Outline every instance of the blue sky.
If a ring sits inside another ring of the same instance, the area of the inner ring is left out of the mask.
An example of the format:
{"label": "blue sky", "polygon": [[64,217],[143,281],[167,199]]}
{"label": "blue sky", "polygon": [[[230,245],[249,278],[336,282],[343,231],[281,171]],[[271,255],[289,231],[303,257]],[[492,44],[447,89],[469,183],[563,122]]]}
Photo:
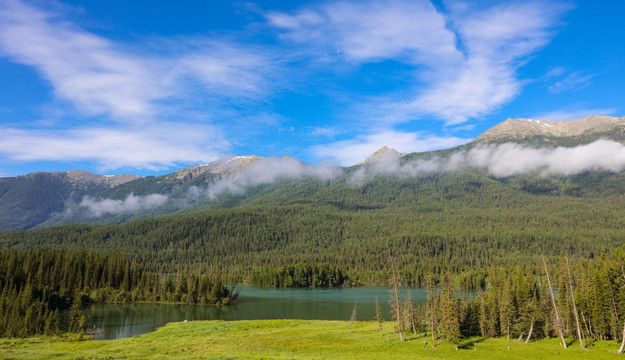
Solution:
{"label": "blue sky", "polygon": [[507,118],[521,117],[551,120],[572,120],[594,114],[624,116],[623,99],[625,92],[625,28],[622,24],[625,2],[617,1],[335,1],[287,2],[283,1],[231,2],[214,1],[110,0],[36,1],[4,0],[0,2],[0,176],[14,176],[36,171],[63,171],[76,168],[99,173],[159,174],[230,155],[293,156],[310,163],[355,164],[385,145],[406,153],[459,146]]}

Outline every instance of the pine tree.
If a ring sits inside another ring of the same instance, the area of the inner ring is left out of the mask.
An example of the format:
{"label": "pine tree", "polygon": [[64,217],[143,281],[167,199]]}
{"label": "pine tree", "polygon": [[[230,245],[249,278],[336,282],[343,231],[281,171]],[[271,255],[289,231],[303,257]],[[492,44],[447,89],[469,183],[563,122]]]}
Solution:
{"label": "pine tree", "polygon": [[459,310],[458,301],[454,293],[453,282],[450,274],[447,274],[443,282],[441,290],[439,307],[440,319],[441,319],[440,324],[443,336],[451,342],[458,350],[458,346],[461,335],[460,331]]}
{"label": "pine tree", "polygon": [[426,312],[428,319],[428,324],[430,328],[431,335],[433,342],[435,339],[435,309],[437,305],[436,300],[437,297],[435,293],[435,289],[433,277],[430,272],[427,278],[427,295]]}

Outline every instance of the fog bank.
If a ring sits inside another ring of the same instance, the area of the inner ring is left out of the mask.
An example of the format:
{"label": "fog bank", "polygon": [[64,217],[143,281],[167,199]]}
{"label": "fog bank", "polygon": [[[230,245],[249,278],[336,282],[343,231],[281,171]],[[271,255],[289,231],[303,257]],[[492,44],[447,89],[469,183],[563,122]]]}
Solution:
{"label": "fog bank", "polygon": [[187,196],[189,200],[193,201],[203,197],[214,199],[218,196],[225,193],[236,194],[244,194],[247,188],[263,185],[269,185],[281,180],[294,180],[306,177],[324,181],[331,181],[343,175],[343,171],[340,167],[328,165],[319,165],[313,166],[296,159],[288,157],[289,158],[265,158],[259,160],[237,175],[225,178],[210,184],[205,188],[193,187],[189,189]]}
{"label": "fog bank", "polygon": [[168,195],[152,194],[144,196],[137,196],[131,193],[123,200],[107,199],[95,199],[88,196],[84,197],[79,206],[87,208],[95,217],[99,217],[103,215],[115,215],[123,213],[139,211],[140,210],[156,208],[162,205],[167,201]]}
{"label": "fog bank", "polygon": [[598,170],[614,172],[622,172],[625,168],[625,146],[617,142],[609,140],[599,140],[590,144],[573,147],[538,148],[526,145],[511,143],[479,145],[468,150],[459,151],[447,156],[436,156],[430,159],[417,159],[401,164],[400,159],[393,156],[384,156],[374,163],[365,165],[352,174],[347,181],[353,184],[360,184],[373,178],[378,175],[393,175],[401,178],[421,176],[436,173],[450,172],[460,170],[472,170],[483,171],[497,177],[505,177],[524,174],[537,174],[543,176],[567,176],[579,174],[587,171]]}

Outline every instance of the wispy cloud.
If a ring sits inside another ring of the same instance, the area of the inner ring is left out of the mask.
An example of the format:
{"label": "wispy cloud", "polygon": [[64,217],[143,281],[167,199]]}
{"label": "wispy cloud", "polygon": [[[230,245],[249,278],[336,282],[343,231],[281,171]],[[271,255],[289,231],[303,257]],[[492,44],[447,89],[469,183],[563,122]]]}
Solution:
{"label": "wispy cloud", "polygon": [[160,123],[158,127],[144,128],[140,127],[104,128],[87,128],[63,130],[30,130],[1,128],[0,151],[12,160],[25,161],[45,160],[58,161],[95,161],[101,170],[116,169],[124,167],[143,169],[158,170],[169,167],[181,162],[203,162],[216,159],[221,152],[229,147],[229,143],[224,139],[219,129],[208,125],[196,124]]}
{"label": "wispy cloud", "polygon": [[391,130],[383,130],[375,133],[357,137],[353,139],[339,141],[327,144],[314,146],[311,150],[318,158],[327,159],[331,159],[344,166],[351,166],[363,161],[376,151],[384,146],[390,147],[402,153],[419,152],[452,147],[467,143],[472,139],[466,139],[454,137],[442,137],[431,134],[418,132],[402,132]]}
{"label": "wispy cloud", "polygon": [[[68,18],[61,8],[52,9],[44,2],[0,0],[0,57],[34,68],[53,91],[53,101],[45,105],[55,115],[34,120],[26,127],[15,125],[1,127],[0,154],[10,160],[96,161],[103,170],[125,167],[156,169],[214,159],[232,149],[232,144],[246,143],[244,137],[267,136],[268,128],[300,126],[291,114],[282,114],[271,98],[285,89],[317,96],[320,92],[341,104],[339,112],[330,113],[325,127],[312,121],[292,132],[312,130],[316,142],[347,139],[309,148],[316,158],[331,158],[345,165],[357,163],[385,144],[404,152],[421,151],[458,145],[469,140],[455,137],[442,137],[423,132],[404,132],[393,129],[402,124],[438,118],[448,125],[467,124],[468,120],[491,113],[520,94],[523,82],[516,71],[552,38],[567,5],[540,1],[505,3],[478,9],[453,1],[437,8],[428,0],[348,1],[313,3],[292,12],[263,11],[264,23],[251,25],[261,36],[227,33],[128,40],[113,39],[95,33]],[[365,92],[349,83],[374,67],[392,64],[393,77],[402,83],[392,84],[384,70],[380,76],[389,88]],[[561,89],[583,86],[583,75],[565,77],[560,73]],[[336,129],[357,118],[356,132],[342,132]]]}
{"label": "wispy cloud", "polygon": [[548,88],[549,91],[555,94],[560,93],[566,91],[574,91],[582,89],[590,85],[592,82],[594,75],[583,75],[576,72],[572,72],[563,77],[556,78],[554,82]]}
{"label": "wispy cloud", "polygon": [[268,72],[269,61],[259,54],[241,49],[230,43],[216,40],[181,39],[160,42],[158,54],[142,44],[121,44],[93,34],[63,20],[62,14],[49,13],[16,0],[6,0],[0,6],[0,53],[16,62],[35,67],[52,86],[57,97],[72,104],[82,113],[89,116],[106,115],[114,119],[144,121],[157,115],[162,102],[171,107],[173,100],[179,100],[188,94],[190,78],[204,86],[204,91],[193,88],[197,92],[222,96],[235,94],[242,96],[260,92],[266,79],[258,74]]}
{"label": "wispy cloud", "polygon": [[[386,123],[405,123],[429,114],[444,120],[448,124],[459,124],[493,111],[514,98],[520,91],[523,81],[517,77],[516,70],[535,52],[550,41],[559,18],[566,9],[565,5],[540,2],[503,4],[483,10],[472,10],[467,6],[454,5],[448,13],[437,11],[429,1],[409,1],[398,0],[386,2],[337,2],[291,14],[273,12],[266,15],[269,23],[282,30],[284,38],[306,46],[313,46],[328,53],[335,49],[342,57],[319,57],[325,61],[345,59],[360,64],[390,59],[412,66],[415,80],[409,92],[399,100],[380,96],[374,103],[382,115],[375,115],[373,120]],[[370,106],[356,104],[362,114],[369,113]]]}
{"label": "wispy cloud", "polygon": [[616,114],[617,109],[613,108],[585,108],[578,106],[573,105],[569,108],[561,109],[549,112],[539,113],[529,117],[533,119],[538,119],[552,121],[560,121],[575,120],[579,119],[584,118],[591,115],[597,115],[610,116]]}
{"label": "wispy cloud", "polygon": [[56,101],[46,106],[53,120],[34,121],[28,126],[1,129],[0,151],[10,159],[19,160],[95,161],[104,170],[127,166],[139,169],[159,169],[182,163],[211,160],[231,149],[222,129],[224,121],[247,114],[234,110],[237,104],[244,104],[251,99],[266,98],[274,69],[273,61],[265,51],[253,46],[244,47],[231,40],[215,36],[211,38],[202,37],[167,39],[151,38],[142,43],[121,43],[94,34],[66,20],[65,15],[57,10],[39,8],[18,0],[0,1],[0,54],[14,62],[33,67],[51,86]]}
{"label": "wispy cloud", "polygon": [[270,24],[284,31],[283,37],[290,40],[315,46],[330,53],[339,53],[347,60],[360,63],[396,58],[411,63],[436,65],[436,61],[460,59],[461,55],[454,47],[455,39],[453,34],[445,29],[445,18],[435,10],[430,1],[421,1],[363,2],[334,2],[315,8],[306,9],[294,14],[272,12],[265,14]]}

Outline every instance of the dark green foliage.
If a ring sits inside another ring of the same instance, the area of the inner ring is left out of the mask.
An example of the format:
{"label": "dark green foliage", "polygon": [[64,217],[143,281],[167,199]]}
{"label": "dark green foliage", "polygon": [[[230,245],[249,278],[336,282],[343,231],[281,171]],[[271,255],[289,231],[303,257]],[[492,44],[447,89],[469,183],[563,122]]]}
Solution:
{"label": "dark green foliage", "polygon": [[[421,314],[420,322],[423,327],[434,328],[434,332],[456,344],[462,336],[507,337],[511,341],[518,341],[558,336],[553,307],[551,303],[546,279],[520,267],[491,269],[488,279],[488,290],[479,292],[474,298],[459,297],[454,294],[454,287],[450,276],[446,276],[440,286],[438,294],[428,285],[428,301],[416,312]],[[599,259],[582,262],[570,268],[573,283],[576,307],[579,314],[581,335],[587,345],[592,343],[593,339],[622,341],[625,316],[625,244],[614,251],[611,257],[605,252]],[[561,319],[561,325],[564,337],[577,338],[577,329],[568,279],[568,267],[551,266],[550,275],[560,279],[556,300]],[[573,320],[565,319],[573,316]]]}
{"label": "dark green foliage", "polygon": [[441,288],[438,301],[439,322],[439,326],[441,334],[444,338],[457,345],[461,337],[460,328],[460,305],[458,300],[454,293],[452,278],[449,273],[444,279]]}
{"label": "dark green foliage", "polygon": [[299,263],[294,265],[279,266],[274,268],[266,268],[256,269],[248,276],[247,281],[252,284],[261,286],[278,287],[325,287],[350,286],[349,276],[341,269],[335,266],[322,264],[309,264]]}
{"label": "dark green foliage", "polygon": [[[99,255],[82,251],[70,251],[44,249],[17,252],[0,250],[0,336],[25,336],[37,334],[51,334],[61,331],[77,331],[83,329],[86,321],[81,312],[82,305],[91,302],[155,301],[180,302],[191,304],[210,304],[227,305],[236,299],[237,294],[225,287],[219,277],[189,274],[184,272],[179,273],[175,280],[169,276],[145,271],[143,267],[119,255]],[[59,310],[69,309],[68,320],[64,321],[59,316]]]}
{"label": "dark green foliage", "polygon": [[[463,290],[485,288],[488,267],[513,265],[534,266],[540,263],[537,254],[543,253],[552,259],[562,252],[570,253],[573,260],[598,257],[602,249],[613,249],[622,243],[622,225],[625,221],[625,192],[602,197],[580,198],[566,195],[567,190],[583,184],[573,178],[557,182],[560,189],[537,195],[527,193],[527,186],[509,179],[502,181],[471,172],[400,180],[382,176],[362,186],[352,186],[340,181],[328,185],[309,180],[315,190],[311,197],[290,197],[294,193],[303,194],[312,187],[294,181],[284,182],[280,188],[286,193],[277,192],[261,201],[259,197],[240,208],[199,212],[190,214],[149,219],[113,226],[70,225],[34,231],[0,233],[0,247],[22,249],[43,247],[86,248],[103,253],[120,252],[155,271],[172,272],[179,268],[195,271],[213,270],[227,275],[229,281],[287,287],[288,276],[276,280],[275,273],[292,271],[285,266],[312,266],[329,263],[353,284],[385,284],[388,279],[388,267],[384,254],[391,250],[404,283],[425,287],[425,273],[432,272],[439,280],[447,272],[462,276],[455,279]],[[344,281],[330,278],[292,282],[297,286],[340,286]],[[625,174],[596,176],[588,190],[599,184],[624,182]],[[255,191],[268,192],[272,187],[260,187]]]}

